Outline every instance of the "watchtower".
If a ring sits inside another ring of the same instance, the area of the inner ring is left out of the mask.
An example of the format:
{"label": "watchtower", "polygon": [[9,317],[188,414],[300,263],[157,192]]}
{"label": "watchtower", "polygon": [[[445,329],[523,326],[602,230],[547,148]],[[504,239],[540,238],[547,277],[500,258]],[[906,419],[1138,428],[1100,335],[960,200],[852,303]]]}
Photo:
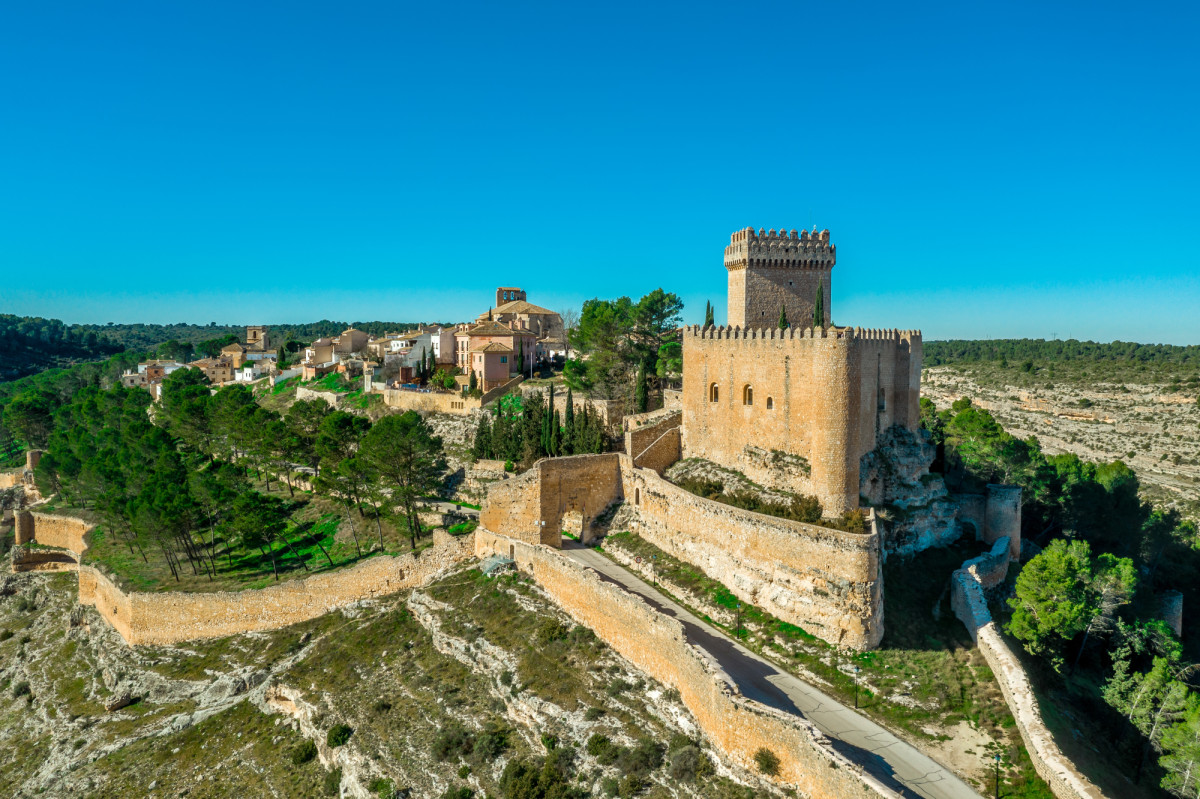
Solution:
{"label": "watchtower", "polygon": [[246,329],[246,336],[247,348],[254,351],[265,351],[270,349],[269,332],[267,327],[263,326],[248,326]]}
{"label": "watchtower", "polygon": [[836,261],[836,247],[830,243],[829,231],[781,231],[746,228],[732,234],[730,245],[725,248],[724,262],[728,272],[728,323],[731,327],[760,328],[777,326],[781,309],[785,309],[790,326],[807,328],[814,326],[814,307],[818,290],[823,296],[823,326],[832,325],[831,294],[831,273]]}

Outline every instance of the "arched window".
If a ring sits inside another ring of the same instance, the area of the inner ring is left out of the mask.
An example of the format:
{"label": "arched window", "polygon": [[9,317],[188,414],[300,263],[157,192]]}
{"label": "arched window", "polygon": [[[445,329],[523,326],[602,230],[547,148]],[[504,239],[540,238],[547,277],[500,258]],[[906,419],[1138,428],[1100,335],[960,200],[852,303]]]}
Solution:
{"label": "arched window", "polygon": [[773,410],[773,398],[769,396],[766,399],[766,410]]}
{"label": "arched window", "polygon": [[748,384],[743,387],[743,404],[747,406],[753,405],[753,390],[751,385]]}
{"label": "arched window", "polygon": [[710,384],[710,402],[715,403],[719,401],[719,389],[717,383]]}
{"label": "arched window", "polygon": [[640,488],[635,488],[635,506],[640,504]]}

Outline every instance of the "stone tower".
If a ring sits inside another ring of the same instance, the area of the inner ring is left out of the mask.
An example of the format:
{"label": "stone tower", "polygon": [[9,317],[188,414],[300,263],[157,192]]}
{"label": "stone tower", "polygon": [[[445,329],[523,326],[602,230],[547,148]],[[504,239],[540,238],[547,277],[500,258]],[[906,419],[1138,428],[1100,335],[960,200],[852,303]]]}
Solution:
{"label": "stone tower", "polygon": [[730,244],[725,249],[724,262],[728,272],[728,323],[730,327],[761,328],[777,326],[781,308],[785,308],[790,326],[806,328],[813,326],[814,303],[819,286],[823,294],[824,325],[832,325],[831,294],[831,273],[836,261],[836,247],[830,244],[830,231],[780,231],[745,228],[732,234]]}

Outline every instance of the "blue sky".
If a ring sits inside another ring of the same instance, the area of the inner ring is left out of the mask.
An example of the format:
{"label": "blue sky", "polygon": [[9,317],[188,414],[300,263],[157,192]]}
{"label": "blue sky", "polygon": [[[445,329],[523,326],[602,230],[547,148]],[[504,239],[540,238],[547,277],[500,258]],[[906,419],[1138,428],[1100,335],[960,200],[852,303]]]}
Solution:
{"label": "blue sky", "polygon": [[832,306],[837,324],[923,329],[928,338],[1022,336],[1200,343],[1200,54],[1197,4],[1021,3],[574,4],[238,3],[8,3],[0,32],[0,312],[58,317],[73,322],[117,321],[254,323],[332,319],[460,319],[484,311],[497,285],[522,285],[535,303],[559,309],[591,297],[638,296],[660,285],[684,297],[687,322],[699,322],[707,298],[724,314],[723,246],[740,227],[828,227],[839,249]]}

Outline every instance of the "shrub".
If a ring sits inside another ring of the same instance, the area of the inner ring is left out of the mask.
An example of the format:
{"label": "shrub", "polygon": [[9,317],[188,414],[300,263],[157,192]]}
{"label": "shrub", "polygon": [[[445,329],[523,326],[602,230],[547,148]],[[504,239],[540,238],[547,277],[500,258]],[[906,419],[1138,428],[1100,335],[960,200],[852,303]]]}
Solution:
{"label": "shrub", "polygon": [[331,796],[338,796],[340,793],[340,787],[342,779],[342,769],[339,767],[330,771],[325,774],[323,787],[326,795]]}
{"label": "shrub", "polygon": [[12,631],[6,629],[0,632],[0,641],[5,641],[13,637],[15,635]]}
{"label": "shrub", "polygon": [[299,766],[307,763],[313,760],[317,755],[317,746],[310,740],[305,740],[293,749],[291,757],[293,764]]}
{"label": "shrub", "polygon": [[394,782],[389,778],[377,778],[369,784],[369,790],[377,795],[381,799],[394,799],[396,792]]}
{"label": "shrub", "polygon": [[634,685],[618,677],[606,686],[606,693],[611,697],[615,697],[631,689]]}
{"label": "shrub", "polygon": [[537,629],[536,638],[538,644],[545,646],[557,641],[565,640],[570,635],[570,629],[564,624],[556,620],[547,620]]}
{"label": "shrub", "polygon": [[700,778],[711,776],[714,770],[711,760],[695,746],[690,744],[674,751],[669,755],[668,772],[672,779],[679,781],[693,782]]}
{"label": "shrub", "polygon": [[497,725],[490,725],[486,730],[478,735],[475,741],[472,753],[477,760],[488,762],[492,762],[509,747],[508,731]]}
{"label": "shrub", "polygon": [[649,738],[641,738],[636,746],[630,749],[622,748],[616,762],[617,766],[623,773],[644,776],[659,768],[663,762],[663,748],[660,744]]}
{"label": "shrub", "polygon": [[440,799],[473,799],[475,793],[473,789],[465,786],[461,786],[456,788],[450,788],[441,794]]}
{"label": "shrub", "polygon": [[764,748],[759,748],[754,755],[755,762],[760,772],[770,776],[776,776],[779,772],[779,759],[771,750]]}
{"label": "shrub", "polygon": [[386,713],[392,709],[392,704],[386,700],[378,700],[373,706],[374,712],[378,714]]}
{"label": "shrub", "polygon": [[605,777],[600,782],[600,789],[602,794],[607,797],[613,797],[617,796],[619,789],[619,783],[615,778],[609,777]]}
{"label": "shrub", "polygon": [[432,742],[432,753],[439,761],[445,761],[457,756],[464,757],[472,752],[475,742],[473,735],[460,725],[453,724],[441,729]]}
{"label": "shrub", "polygon": [[602,753],[612,748],[613,745],[608,737],[599,733],[595,733],[590,737],[586,743],[586,750],[588,754],[595,757],[599,757]]}
{"label": "shrub", "polygon": [[586,721],[595,721],[601,718],[605,714],[605,710],[600,707],[591,707],[585,712],[584,717]]}
{"label": "shrub", "polygon": [[343,724],[337,724],[330,728],[327,734],[327,745],[332,748],[336,748],[341,746],[348,742],[353,733],[353,729],[347,725]]}
{"label": "shrub", "polygon": [[29,683],[26,681],[20,681],[14,685],[12,692],[13,698],[18,698],[24,696],[31,696],[31,689]]}
{"label": "shrub", "polygon": [[633,774],[628,774],[620,780],[618,794],[623,799],[631,799],[639,794],[645,788],[645,782],[640,776]]}
{"label": "shrub", "polygon": [[557,746],[558,742],[557,736],[546,734],[541,734],[540,739],[543,745],[548,752],[554,751]]}
{"label": "shrub", "polygon": [[459,768],[457,773],[460,778],[465,779],[470,775],[472,770],[469,765],[464,764]]}

